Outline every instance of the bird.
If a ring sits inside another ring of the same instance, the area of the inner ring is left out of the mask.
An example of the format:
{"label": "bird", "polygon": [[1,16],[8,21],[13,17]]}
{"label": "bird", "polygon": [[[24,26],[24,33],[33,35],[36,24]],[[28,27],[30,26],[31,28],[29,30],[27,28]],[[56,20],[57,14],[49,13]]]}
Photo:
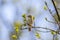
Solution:
{"label": "bird", "polygon": [[31,31],[32,25],[35,18],[33,17],[35,16],[29,15],[26,17],[28,18],[27,23],[28,27],[29,26],[28,30],[29,28],[29,31]]}

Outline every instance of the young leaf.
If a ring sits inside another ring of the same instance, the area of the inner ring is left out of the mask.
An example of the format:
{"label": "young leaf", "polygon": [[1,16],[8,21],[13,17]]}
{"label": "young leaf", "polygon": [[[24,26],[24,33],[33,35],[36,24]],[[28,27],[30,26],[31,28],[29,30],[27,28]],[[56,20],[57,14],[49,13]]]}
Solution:
{"label": "young leaf", "polygon": [[14,21],[14,30],[17,34],[19,32],[22,27],[22,23],[20,21],[16,21],[15,23]]}
{"label": "young leaf", "polygon": [[44,9],[45,10],[47,10],[47,6],[45,4]]}
{"label": "young leaf", "polygon": [[40,39],[40,35],[37,31],[35,34],[35,36],[39,39]]}
{"label": "young leaf", "polygon": [[53,35],[58,33],[57,32],[51,31],[52,36]]}
{"label": "young leaf", "polygon": [[17,36],[16,35],[12,35],[12,38],[17,38]]}
{"label": "young leaf", "polygon": [[26,14],[23,14],[22,17],[25,18],[26,18]]}
{"label": "young leaf", "polygon": [[19,28],[16,28],[15,31],[18,32],[19,32]]}

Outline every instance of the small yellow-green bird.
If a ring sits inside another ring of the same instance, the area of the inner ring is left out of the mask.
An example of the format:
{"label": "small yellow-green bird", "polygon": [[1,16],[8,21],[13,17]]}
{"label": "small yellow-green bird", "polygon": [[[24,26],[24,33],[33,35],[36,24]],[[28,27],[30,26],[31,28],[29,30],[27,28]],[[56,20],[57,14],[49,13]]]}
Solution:
{"label": "small yellow-green bird", "polygon": [[35,16],[29,15],[28,14],[28,18],[27,23],[29,27],[29,31],[31,31],[32,25],[35,18],[33,17]]}

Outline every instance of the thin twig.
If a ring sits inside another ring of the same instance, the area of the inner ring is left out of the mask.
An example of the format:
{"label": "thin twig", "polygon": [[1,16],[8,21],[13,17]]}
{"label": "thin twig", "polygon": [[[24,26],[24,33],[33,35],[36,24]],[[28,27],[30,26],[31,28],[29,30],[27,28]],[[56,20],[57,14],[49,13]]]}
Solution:
{"label": "thin twig", "polygon": [[[54,19],[54,16],[52,14],[52,13],[47,4],[47,2],[45,2],[45,4],[47,7],[49,12],[52,16]],[[56,20],[56,19],[53,20],[57,21]],[[53,23],[53,22],[52,21],[52,23]]]}
{"label": "thin twig", "polygon": [[58,23],[50,21],[46,18],[45,17],[46,21],[47,21],[51,23],[58,24]]}
{"label": "thin twig", "polygon": [[35,30],[39,32],[45,32],[43,33],[47,32],[51,32],[49,31],[45,31]]}
{"label": "thin twig", "polygon": [[52,2],[56,11],[59,21],[60,21],[60,17],[55,4],[54,1],[55,0],[52,0]]}
{"label": "thin twig", "polygon": [[[39,27],[34,27],[34,26],[31,28],[40,28],[48,30],[55,32],[60,35],[60,33],[57,31],[47,28]],[[29,28],[23,28],[20,30],[24,30]]]}

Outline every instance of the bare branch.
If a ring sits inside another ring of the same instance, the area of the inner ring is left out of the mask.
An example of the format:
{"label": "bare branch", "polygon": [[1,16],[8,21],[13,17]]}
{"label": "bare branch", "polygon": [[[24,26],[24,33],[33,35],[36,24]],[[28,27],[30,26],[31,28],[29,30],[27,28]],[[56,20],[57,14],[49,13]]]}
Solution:
{"label": "bare branch", "polygon": [[50,21],[46,18],[45,19],[45,20],[51,23],[58,24],[58,23]]}
{"label": "bare branch", "polygon": [[[59,31],[56,31],[48,28],[38,27],[34,27],[34,26],[31,28],[40,28],[48,30],[55,32],[60,35]],[[24,30],[29,28],[23,28],[20,30]],[[43,31],[37,30],[41,32]],[[47,30],[46,32],[48,32]]]}

